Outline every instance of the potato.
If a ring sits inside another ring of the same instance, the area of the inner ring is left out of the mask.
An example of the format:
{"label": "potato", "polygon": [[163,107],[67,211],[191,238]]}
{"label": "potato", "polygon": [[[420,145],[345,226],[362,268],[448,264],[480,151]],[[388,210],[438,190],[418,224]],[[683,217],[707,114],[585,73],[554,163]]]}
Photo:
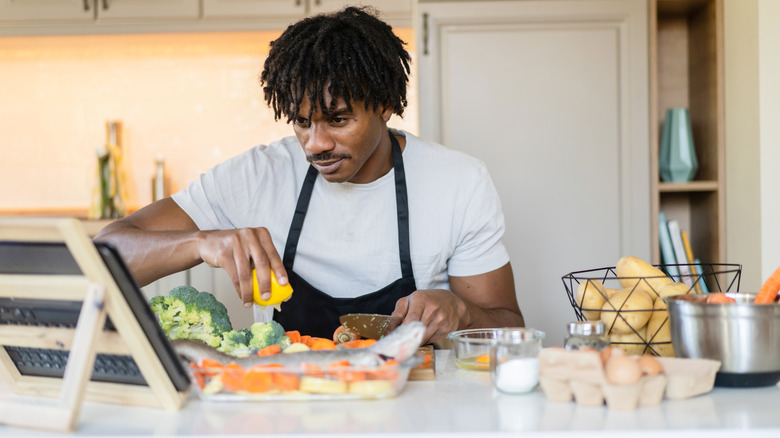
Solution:
{"label": "potato", "polygon": [[647,324],[647,339],[652,349],[658,354],[662,356],[675,356],[671,341],[671,337],[669,317],[666,304],[663,300],[659,299],[654,305],[654,311]]}
{"label": "potato", "polygon": [[652,313],[653,303],[651,299],[646,295],[637,291],[625,290],[621,290],[614,293],[602,307],[601,318],[605,325],[609,333],[626,334],[631,333],[644,327],[648,321]]}
{"label": "potato", "polygon": [[606,288],[607,296],[608,301],[616,292],[623,292],[628,293],[633,290],[635,291],[636,294],[641,294],[645,296],[652,302],[655,294],[649,293],[644,289],[638,288],[636,289],[632,288],[614,289],[610,288]]}
{"label": "potato", "polygon": [[[594,321],[600,318],[601,309],[606,299],[607,295],[605,287],[599,280],[593,279],[589,279],[580,283],[577,290],[576,304],[582,309],[582,313],[585,318],[590,321]],[[585,309],[592,309],[590,310],[583,310]]]}
{"label": "potato", "polygon": [[663,302],[663,298],[670,296],[690,294],[696,293],[695,289],[692,288],[686,284],[681,282],[673,282],[661,288],[658,292],[659,298],[655,301],[664,303],[664,308],[666,308],[666,304]]}
{"label": "potato", "polygon": [[654,300],[661,288],[673,282],[673,280],[667,276],[659,269],[639,258],[630,256],[624,256],[619,259],[616,265],[616,274],[621,285],[625,288],[641,288],[650,294]]}
{"label": "potato", "polygon": [[646,328],[637,329],[637,333],[632,332],[624,334],[614,333],[610,335],[610,341],[612,345],[618,347],[626,353],[630,355],[641,355],[645,351],[646,345]]}

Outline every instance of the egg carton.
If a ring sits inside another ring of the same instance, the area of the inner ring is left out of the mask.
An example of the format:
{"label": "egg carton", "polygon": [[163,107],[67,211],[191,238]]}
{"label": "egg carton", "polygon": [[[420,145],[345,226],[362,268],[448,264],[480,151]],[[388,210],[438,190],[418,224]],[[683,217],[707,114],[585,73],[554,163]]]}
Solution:
{"label": "egg carton", "polygon": [[606,404],[610,410],[632,410],[644,406],[657,406],[664,399],[680,400],[707,393],[712,390],[716,374],[721,365],[719,361],[703,359],[688,359],[665,357],[656,358],[663,368],[660,373],[653,375],[643,375],[636,383],[620,384],[609,383],[604,368],[601,355],[596,351],[571,351],[558,347],[544,348],[539,355],[539,384],[547,399],[552,402],[568,402],[575,401],[578,405],[589,406],[600,406]]}

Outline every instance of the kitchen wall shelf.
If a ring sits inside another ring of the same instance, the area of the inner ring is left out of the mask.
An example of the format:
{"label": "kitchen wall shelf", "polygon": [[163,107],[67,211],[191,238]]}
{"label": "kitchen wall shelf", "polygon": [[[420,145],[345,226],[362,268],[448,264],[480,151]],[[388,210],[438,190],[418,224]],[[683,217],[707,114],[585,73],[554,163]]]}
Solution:
{"label": "kitchen wall shelf", "polygon": [[658,189],[659,193],[672,192],[684,192],[707,191],[717,191],[719,187],[718,181],[694,181],[686,183],[664,183],[662,182],[658,184]]}
{"label": "kitchen wall shelf", "polygon": [[[725,173],[723,63],[723,0],[649,0],[650,37],[650,91],[651,163],[652,261],[660,264],[658,213],[663,211],[668,219],[676,219],[689,234],[694,256],[706,263],[721,263],[726,261],[725,234]],[[658,162],[659,142],[665,110],[672,107],[684,107],[689,109],[699,170],[690,183],[664,183],[660,180]]]}

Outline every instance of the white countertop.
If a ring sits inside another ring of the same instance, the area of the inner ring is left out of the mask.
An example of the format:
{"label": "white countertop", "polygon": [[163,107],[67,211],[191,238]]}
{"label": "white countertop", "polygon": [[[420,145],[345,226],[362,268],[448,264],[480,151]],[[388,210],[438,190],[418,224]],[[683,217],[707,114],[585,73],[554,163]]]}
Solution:
{"label": "white countertop", "polygon": [[[582,407],[572,403],[551,403],[538,391],[524,395],[507,395],[498,393],[492,388],[489,373],[457,369],[450,355],[450,350],[437,350],[437,377],[435,381],[409,381],[402,393],[395,398],[383,400],[316,402],[270,402],[236,403],[203,402],[193,398],[179,411],[127,407],[107,404],[84,403],[75,435],[92,436],[121,436],[125,437],[194,435],[231,436],[302,434],[309,436],[382,434],[386,436],[453,435],[480,437],[507,434],[535,437],[571,436],[574,431],[578,437],[631,436],[671,436],[700,437],[780,437],[780,389],[776,386],[754,389],[715,388],[711,393],[681,401],[665,400],[657,407],[642,407],[629,412],[609,410],[605,407]],[[0,437],[52,436],[52,433],[0,426]],[[12,397],[6,388],[0,386],[0,398]]]}

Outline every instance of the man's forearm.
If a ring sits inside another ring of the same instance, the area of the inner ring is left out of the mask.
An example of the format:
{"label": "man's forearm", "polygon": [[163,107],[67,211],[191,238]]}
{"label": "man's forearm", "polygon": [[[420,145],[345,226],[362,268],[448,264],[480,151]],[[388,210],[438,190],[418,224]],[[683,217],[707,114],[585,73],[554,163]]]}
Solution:
{"label": "man's forearm", "polygon": [[481,328],[502,327],[525,327],[524,319],[521,312],[503,308],[483,308],[473,305],[469,305],[469,309],[467,318],[463,323],[461,329]]}
{"label": "man's forearm", "polygon": [[155,231],[143,230],[129,223],[120,220],[110,224],[96,236],[95,240],[111,243],[117,248],[139,284],[143,286],[165,276],[188,269],[202,262],[197,249],[197,240],[199,231]]}

